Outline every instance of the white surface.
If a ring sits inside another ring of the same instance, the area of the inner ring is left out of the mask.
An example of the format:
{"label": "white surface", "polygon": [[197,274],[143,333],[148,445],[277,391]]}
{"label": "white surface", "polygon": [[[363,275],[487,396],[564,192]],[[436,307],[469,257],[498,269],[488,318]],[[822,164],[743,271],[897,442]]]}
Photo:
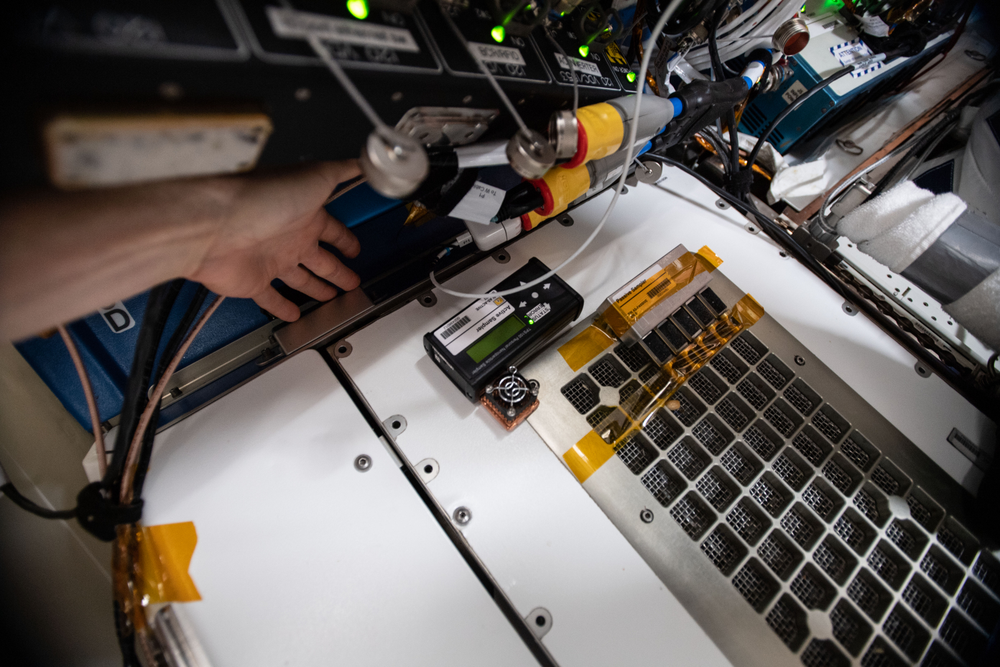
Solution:
{"label": "white surface", "polygon": [[[526,424],[508,435],[484,410],[469,403],[425,354],[420,338],[463,308],[468,302],[439,293],[437,306],[428,309],[414,302],[348,338],[354,350],[342,363],[381,420],[401,413],[410,423],[396,441],[411,463],[433,457],[441,468],[427,489],[450,514],[458,505],[470,507],[474,519],[461,531],[521,614],[542,605],[553,614],[553,628],[542,642],[561,665],[638,664],[648,661],[703,665],[724,663],[724,659],[541,440]],[[846,316],[836,295],[792,259],[784,259],[766,237],[745,232],[745,220],[732,211],[718,212],[713,194],[676,169],[665,168],[666,184],[683,194],[679,196],[642,184],[623,198],[596,242],[560,275],[587,299],[583,313],[588,316],[605,297],[680,242],[693,251],[707,244],[726,261],[720,268],[738,285],[755,296],[774,317],[959,481],[973,474],[971,463],[945,441],[953,425],[981,444],[993,425],[936,377],[922,379],[913,371],[915,360],[865,318]],[[568,229],[553,223],[508,245],[511,262],[502,266],[489,258],[446,284],[454,290],[487,290],[534,255],[550,266],[556,265],[586,238],[608,204],[607,194],[573,212],[576,224]]]}
{"label": "white surface", "polygon": [[[286,362],[158,436],[146,487],[144,521],[150,525],[193,520],[199,537],[189,572],[204,599],[182,606],[215,667],[230,665],[530,665],[536,662],[383,447],[318,353],[308,351]],[[352,463],[360,453],[370,455],[374,465],[363,474]]]}

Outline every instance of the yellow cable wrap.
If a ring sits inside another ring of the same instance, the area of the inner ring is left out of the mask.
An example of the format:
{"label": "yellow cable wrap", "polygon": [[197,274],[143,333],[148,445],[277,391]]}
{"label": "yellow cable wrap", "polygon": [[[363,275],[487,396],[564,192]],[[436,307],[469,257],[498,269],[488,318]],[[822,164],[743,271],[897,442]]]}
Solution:
{"label": "yellow cable wrap", "polygon": [[586,133],[588,145],[583,164],[593,160],[603,158],[617,151],[621,146],[624,136],[624,125],[617,109],[606,103],[599,103],[580,108],[577,113],[577,120],[583,126]]}
{"label": "yellow cable wrap", "polygon": [[[635,392],[574,446],[563,455],[565,463],[582,484],[614,455],[615,451],[642,429],[657,410],[662,409],[684,382],[704,366],[720,349],[741,332],[756,323],[764,314],[764,309],[751,295],[745,295],[730,311],[722,315],[679,354],[661,367],[660,371],[639,390]],[[608,323],[602,314],[593,324],[558,350],[573,370],[577,371],[598,354],[616,342]],[[699,262],[692,263],[689,253],[680,259],[688,258],[686,270],[689,274]]]}
{"label": "yellow cable wrap", "polygon": [[572,169],[565,169],[561,167],[550,169],[541,179],[548,187],[552,196],[553,206],[552,211],[544,216],[533,211],[529,213],[529,223],[532,229],[545,220],[564,212],[571,202],[587,192],[590,186],[590,176],[587,166],[584,164]]}

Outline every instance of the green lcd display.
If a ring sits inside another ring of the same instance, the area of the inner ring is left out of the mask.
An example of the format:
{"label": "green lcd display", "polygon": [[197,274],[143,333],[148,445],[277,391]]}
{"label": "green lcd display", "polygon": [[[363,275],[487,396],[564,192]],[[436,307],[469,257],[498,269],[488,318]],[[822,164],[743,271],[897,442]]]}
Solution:
{"label": "green lcd display", "polygon": [[485,336],[466,350],[475,363],[479,363],[506,342],[516,333],[526,326],[518,316],[514,315],[505,320]]}

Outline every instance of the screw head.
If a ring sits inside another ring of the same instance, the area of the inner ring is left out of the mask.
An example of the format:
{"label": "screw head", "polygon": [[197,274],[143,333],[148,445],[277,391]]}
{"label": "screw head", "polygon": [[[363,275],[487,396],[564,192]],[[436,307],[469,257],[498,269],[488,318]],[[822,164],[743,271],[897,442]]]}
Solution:
{"label": "screw head", "polygon": [[652,522],[654,518],[653,512],[648,509],[642,509],[639,515],[640,519],[643,523],[647,523],[647,524]]}
{"label": "screw head", "polygon": [[806,362],[804,358],[800,355],[796,355],[794,358],[794,362],[798,365],[800,366],[804,366]]}
{"label": "screw head", "polygon": [[471,511],[467,508],[463,506],[456,509],[453,514],[453,518],[456,523],[463,526],[466,525],[471,521],[472,515]]}
{"label": "screw head", "polygon": [[714,204],[721,210],[725,210],[731,207],[725,200],[720,198]]}
{"label": "screw head", "polygon": [[354,467],[360,472],[366,472],[371,469],[373,463],[371,457],[367,455],[363,454],[357,457],[354,462]]}

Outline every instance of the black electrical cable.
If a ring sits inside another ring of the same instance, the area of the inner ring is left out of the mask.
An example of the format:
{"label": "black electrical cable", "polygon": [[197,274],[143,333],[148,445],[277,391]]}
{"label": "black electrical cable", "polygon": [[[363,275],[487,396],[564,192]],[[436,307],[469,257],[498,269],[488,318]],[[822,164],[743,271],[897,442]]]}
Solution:
{"label": "black electrical cable", "polygon": [[822,264],[772,220],[756,209],[753,205],[738,198],[715,185],[689,167],[671,158],[647,152],[645,156],[659,160],[664,163],[678,168],[695,178],[736,209],[757,219],[768,236],[806,265],[823,281],[846,300],[854,302],[856,298],[849,293],[844,286],[837,281]]}
{"label": "black electrical cable", "polygon": [[[198,316],[210,291],[202,285],[199,285],[189,305],[168,342],[161,357],[159,365],[151,383],[157,385]],[[143,435],[142,447],[133,485],[133,498],[140,498],[152,451],[156,428],[159,419],[160,405],[159,397],[152,397],[157,402],[151,417],[150,424]]]}
{"label": "black electrical cable", "polygon": [[[722,20],[729,10],[729,4],[724,4],[716,9],[709,32],[709,50],[714,78],[719,81],[728,78],[725,66],[721,59],[718,46],[718,31]],[[735,174],[740,170],[738,134],[735,128],[735,113],[734,108],[728,111],[727,122],[729,126],[729,155],[720,154],[720,158],[729,165],[728,174]]]}
{"label": "black electrical cable", "polygon": [[805,92],[779,114],[767,127],[758,139],[748,157],[746,169],[751,170],[765,142],[770,135],[782,121],[799,108],[810,98],[836,81],[854,71],[854,67],[846,67],[816,84]]}
{"label": "black electrical cable", "polygon": [[64,510],[52,510],[42,507],[25,497],[16,489],[10,481],[0,486],[0,493],[7,496],[13,503],[22,509],[42,518],[49,519],[73,519],[76,515],[76,509]]}
{"label": "black electrical cable", "polygon": [[150,291],[142,324],[139,333],[132,365],[124,396],[118,432],[112,457],[103,481],[106,488],[113,488],[119,484],[126,455],[143,410],[148,400],[147,394],[158,349],[169,315],[184,281],[178,279],[156,286]]}

